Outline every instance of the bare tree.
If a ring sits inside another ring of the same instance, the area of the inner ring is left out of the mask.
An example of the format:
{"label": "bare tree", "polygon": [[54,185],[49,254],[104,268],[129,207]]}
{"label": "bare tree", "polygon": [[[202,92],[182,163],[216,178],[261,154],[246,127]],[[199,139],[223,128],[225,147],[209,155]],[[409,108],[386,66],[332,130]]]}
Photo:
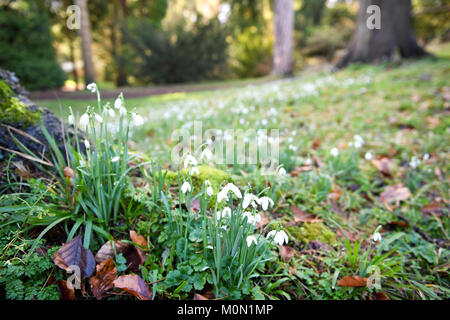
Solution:
{"label": "bare tree", "polygon": [[[336,65],[337,68],[342,68],[353,62],[369,63],[392,59],[397,49],[401,57],[410,58],[416,58],[421,57],[427,54],[423,48],[418,45],[414,30],[412,16],[412,7],[411,0],[360,0],[360,9],[358,14],[356,31],[345,55]],[[380,24],[379,29],[370,27],[372,23],[369,19],[373,18],[377,10],[371,11],[373,7],[370,6],[377,6],[381,10],[378,11]]]}
{"label": "bare tree", "polygon": [[87,5],[87,0],[75,0],[75,4],[80,7],[81,15],[81,19],[80,32],[82,49],[84,65],[84,73],[85,83],[87,84],[95,82],[95,77],[93,61],[92,56],[92,43],[90,23],[89,19],[89,15]]}
{"label": "bare tree", "polygon": [[294,62],[293,54],[294,50],[294,41],[293,37],[294,25],[294,19],[293,0],[275,0],[274,15],[274,33],[275,37],[274,48],[274,60],[273,58],[274,65],[272,73],[276,75],[288,75],[293,72]]}

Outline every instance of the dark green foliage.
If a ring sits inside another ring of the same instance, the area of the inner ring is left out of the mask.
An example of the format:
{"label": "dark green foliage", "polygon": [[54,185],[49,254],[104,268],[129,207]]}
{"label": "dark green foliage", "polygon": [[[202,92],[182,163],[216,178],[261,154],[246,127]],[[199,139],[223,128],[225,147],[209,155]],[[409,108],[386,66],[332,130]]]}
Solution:
{"label": "dark green foliage", "polygon": [[0,8],[0,67],[15,72],[17,76],[21,79],[21,83],[29,90],[36,90],[62,87],[66,77],[57,62],[52,44],[52,37],[50,31],[50,21],[46,12],[36,2],[23,2],[19,9],[5,6]]}
{"label": "dark green foliage", "polygon": [[220,78],[226,67],[227,55],[226,31],[216,19],[205,22],[200,19],[188,31],[184,24],[179,24],[169,31],[156,29],[150,20],[131,22],[126,37],[135,57],[135,69],[133,73],[141,83],[176,83],[216,79]]}

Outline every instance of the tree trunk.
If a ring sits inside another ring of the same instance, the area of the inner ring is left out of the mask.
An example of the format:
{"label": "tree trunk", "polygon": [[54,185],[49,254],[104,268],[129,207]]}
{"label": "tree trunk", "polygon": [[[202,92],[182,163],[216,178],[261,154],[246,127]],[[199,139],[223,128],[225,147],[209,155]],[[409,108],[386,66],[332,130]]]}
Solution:
{"label": "tree trunk", "polygon": [[120,0],[121,15],[120,24],[121,33],[120,38],[120,47],[115,49],[119,52],[116,56],[116,61],[118,69],[117,72],[117,76],[116,83],[117,87],[122,87],[128,84],[127,80],[126,59],[124,56],[125,49],[124,51],[125,44],[124,31],[126,27],[127,11],[127,5],[126,0]]}
{"label": "tree trunk", "polygon": [[[357,62],[362,63],[371,63],[386,60],[391,60],[397,50],[402,57],[407,58],[414,58],[421,57],[427,54],[417,43],[413,28],[411,0],[360,0],[360,10],[358,15],[356,31],[345,55],[336,65],[336,68],[342,68],[351,63]],[[368,19],[374,13],[367,13],[367,8],[371,5],[375,5],[380,8],[381,18],[381,29],[370,29],[367,24]]]}
{"label": "tree trunk", "polygon": [[87,0],[75,0],[75,4],[80,7],[81,15],[81,20],[80,32],[82,49],[84,66],[84,73],[85,83],[88,84],[95,82],[95,75],[93,62],[92,55],[92,42],[90,26],[89,15],[87,5]]}
{"label": "tree trunk", "polygon": [[294,51],[293,44],[294,19],[293,0],[275,0],[274,15],[274,33],[275,37],[274,48],[274,61],[273,74],[278,75],[287,75],[292,74],[294,65],[293,52]]}

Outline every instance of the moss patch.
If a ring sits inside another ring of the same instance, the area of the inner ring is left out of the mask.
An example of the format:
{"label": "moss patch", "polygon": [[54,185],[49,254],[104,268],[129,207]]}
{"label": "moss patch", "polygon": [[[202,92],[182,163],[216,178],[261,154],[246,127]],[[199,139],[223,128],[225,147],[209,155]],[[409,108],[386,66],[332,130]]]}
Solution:
{"label": "moss patch", "polygon": [[291,226],[287,228],[289,232],[297,241],[302,242],[306,244],[313,240],[317,240],[322,242],[326,244],[333,245],[337,243],[336,235],[327,227],[322,223],[304,223],[301,227],[295,226]]}
{"label": "moss patch", "polygon": [[28,109],[24,104],[20,102],[18,98],[14,97],[14,92],[8,85],[4,80],[0,80],[0,121],[6,123],[13,125],[18,124],[22,124],[25,128],[37,122],[41,117],[41,112],[33,112]]}

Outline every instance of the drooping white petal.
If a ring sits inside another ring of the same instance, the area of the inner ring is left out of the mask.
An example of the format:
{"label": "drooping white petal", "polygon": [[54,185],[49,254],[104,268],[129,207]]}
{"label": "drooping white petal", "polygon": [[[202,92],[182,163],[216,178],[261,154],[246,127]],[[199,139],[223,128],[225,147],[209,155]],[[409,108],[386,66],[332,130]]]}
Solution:
{"label": "drooping white petal", "polygon": [[84,142],[86,149],[90,149],[90,143],[87,139],[85,140],[84,141]]}
{"label": "drooping white petal", "polygon": [[337,148],[332,148],[330,152],[330,156],[331,154],[332,156],[337,157],[339,154],[339,152]]}
{"label": "drooping white petal", "polygon": [[97,87],[96,83],[92,83],[87,85],[87,89],[91,91],[93,93],[95,93],[97,91]]}
{"label": "drooping white petal", "polygon": [[186,168],[190,165],[196,166],[198,165],[198,161],[191,155],[187,155],[184,161],[184,168]]}
{"label": "drooping white petal", "polygon": [[103,121],[103,119],[100,115],[96,114],[95,115],[95,119],[100,123],[104,122]]}
{"label": "drooping white petal", "polygon": [[212,159],[213,155],[209,148],[205,148],[202,152],[200,156],[200,159],[203,160],[203,159],[210,160]]}
{"label": "drooping white petal", "polygon": [[212,196],[214,192],[212,187],[210,186],[208,186],[206,190],[206,192],[208,196]]}
{"label": "drooping white petal", "polygon": [[195,174],[198,175],[200,174],[198,167],[192,167],[190,171],[190,174],[191,176]]}
{"label": "drooping white petal", "polygon": [[119,161],[121,159],[119,158],[121,157],[117,156],[113,158],[112,158],[111,162],[114,163]]}
{"label": "drooping white petal", "polygon": [[191,191],[192,190],[191,186],[189,182],[185,181],[182,186],[181,191],[184,193],[182,194],[186,194],[186,193]]}
{"label": "drooping white petal", "polygon": [[89,123],[89,115],[86,113],[84,114],[80,117],[79,123],[81,127],[86,127]]}
{"label": "drooping white petal", "polygon": [[73,115],[69,115],[68,118],[68,123],[71,125],[75,124],[74,123],[74,116]]}
{"label": "drooping white petal", "polygon": [[250,247],[252,243],[256,243],[254,244],[257,245],[257,241],[256,237],[252,236],[249,236],[246,238],[247,246]]}
{"label": "drooping white petal", "polygon": [[119,98],[118,97],[115,101],[114,106],[117,110],[118,109],[122,108],[122,100]]}
{"label": "drooping white petal", "polygon": [[270,204],[271,208],[274,204],[274,203],[272,199],[268,197],[264,196],[266,197],[259,198],[259,202],[262,207],[263,210],[267,210]]}

